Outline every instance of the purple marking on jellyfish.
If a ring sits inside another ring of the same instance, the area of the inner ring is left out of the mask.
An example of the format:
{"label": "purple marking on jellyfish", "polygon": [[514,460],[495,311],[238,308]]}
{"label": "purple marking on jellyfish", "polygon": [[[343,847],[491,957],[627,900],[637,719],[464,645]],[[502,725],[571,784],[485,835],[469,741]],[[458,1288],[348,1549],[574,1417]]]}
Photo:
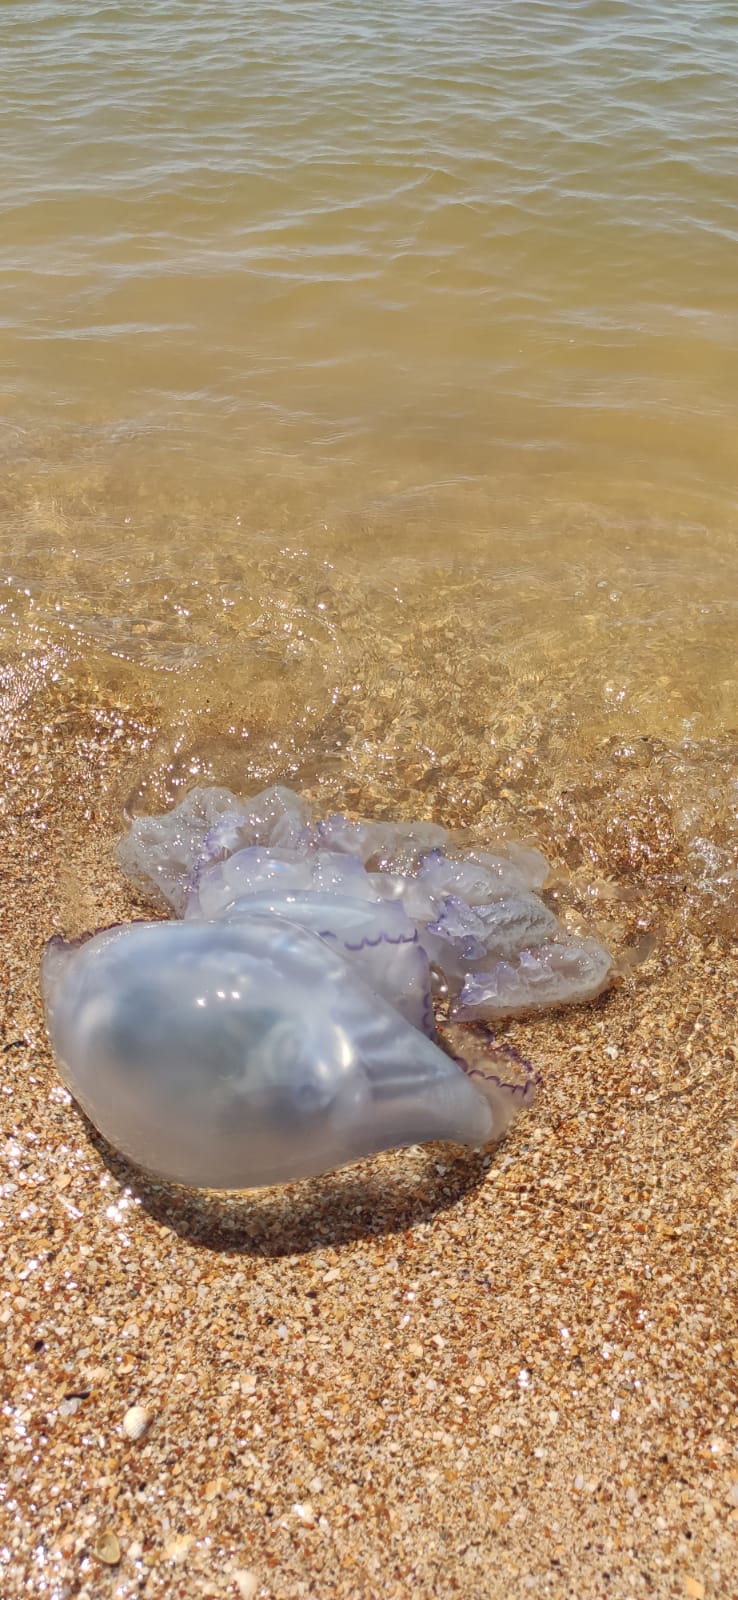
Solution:
{"label": "purple marking on jellyfish", "polygon": [[521,1054],[513,1044],[500,1042],[489,1028],[482,1025],[486,1036],[484,1047],[491,1055],[504,1058],[518,1066],[525,1075],[524,1082],[511,1081],[501,1077],[492,1070],[487,1070],[482,1066],[473,1066],[462,1056],[453,1057],[468,1077],[490,1080],[503,1090],[514,1096],[520,1096],[523,1100],[534,1095],[542,1080],[542,1075],[535,1069],[530,1061]]}
{"label": "purple marking on jellyfish", "polygon": [[413,944],[419,941],[417,929],[410,935],[404,934],[394,937],[382,932],[375,938],[366,936],[358,944],[343,940],[344,948],[356,954],[366,948],[376,949],[383,943],[393,946],[399,946],[405,944]]}
{"label": "purple marking on jellyfish", "polygon": [[463,1058],[455,1058],[464,1071],[466,1076],[472,1078],[477,1077],[484,1081],[492,1081],[501,1089],[513,1095],[519,1095],[524,1098],[533,1093],[540,1082],[539,1078],[528,1080],[522,1084],[503,1079],[498,1074],[491,1071],[487,1072],[480,1068],[473,1068],[463,1062]]}
{"label": "purple marking on jellyfish", "polygon": [[527,1077],[537,1083],[541,1081],[540,1075],[529,1060],[522,1055],[513,1044],[506,1042],[500,1042],[490,1028],[484,1024],[480,1024],[486,1036],[486,1045],[494,1054],[503,1056],[512,1061],[523,1070]]}

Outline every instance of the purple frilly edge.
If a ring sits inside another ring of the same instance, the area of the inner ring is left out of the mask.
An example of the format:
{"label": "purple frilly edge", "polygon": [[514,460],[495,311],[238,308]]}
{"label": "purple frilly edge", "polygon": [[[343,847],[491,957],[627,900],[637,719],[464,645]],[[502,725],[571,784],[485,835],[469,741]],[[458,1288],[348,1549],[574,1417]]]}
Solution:
{"label": "purple frilly edge", "polygon": [[492,1081],[501,1091],[513,1097],[520,1097],[521,1101],[533,1098],[542,1081],[542,1076],[533,1066],[531,1062],[520,1053],[514,1045],[501,1043],[490,1030],[485,1029],[486,1034],[485,1047],[494,1055],[503,1057],[519,1066],[525,1075],[523,1083],[507,1080],[494,1071],[487,1071],[481,1067],[472,1066],[465,1057],[455,1054],[454,1059],[467,1076],[471,1078],[477,1077],[487,1081]]}

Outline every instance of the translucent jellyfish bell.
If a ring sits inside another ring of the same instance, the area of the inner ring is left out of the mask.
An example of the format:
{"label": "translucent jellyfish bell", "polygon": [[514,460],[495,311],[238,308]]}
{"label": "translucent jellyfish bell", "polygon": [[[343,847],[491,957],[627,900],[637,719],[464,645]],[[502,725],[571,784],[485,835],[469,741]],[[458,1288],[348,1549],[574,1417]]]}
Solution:
{"label": "translucent jellyfish bell", "polygon": [[254,913],[235,922],[157,922],[116,927],[75,946],[52,940],[44,958],[42,978],[50,1036],[65,1082],[104,1138],[134,1162],[162,1177],[196,1186],[238,1188],[278,1183],[316,1175],[378,1150],[433,1140],[479,1145],[495,1136],[493,1101],[447,1055],[362,982],[356,971],[316,935],[277,916]]}

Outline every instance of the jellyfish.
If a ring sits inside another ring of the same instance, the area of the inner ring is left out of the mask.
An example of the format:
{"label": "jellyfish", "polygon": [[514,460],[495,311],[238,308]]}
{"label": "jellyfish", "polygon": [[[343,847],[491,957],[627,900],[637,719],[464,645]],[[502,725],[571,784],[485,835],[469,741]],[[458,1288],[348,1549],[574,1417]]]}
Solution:
{"label": "jellyfish", "polygon": [[79,1104],[110,1144],[142,1168],[178,1183],[223,1189],[257,1187],[314,1176],[384,1149],[439,1140],[474,1146],[486,1144],[495,1134],[495,1094],[480,1088],[448,1054],[411,1023],[318,935],[273,913],[253,911],[234,921],[141,922],[115,927],[72,946],[53,940],[44,957],[43,986],[51,1042],[63,1077]]}
{"label": "jellyfish", "polygon": [[[63,1079],[101,1134],[129,1159],[156,1175],[198,1187],[255,1187],[313,1176],[382,1150],[435,1140],[476,1147],[502,1137],[517,1110],[533,1100],[537,1080],[531,1069],[507,1071],[495,1050],[480,1053],[467,1026],[594,999],[612,982],[613,958],[594,936],[564,928],[544,896],[550,869],[537,847],[515,840],[465,848],[437,823],[354,821],[340,813],[319,820],[301,797],[278,785],[246,800],[222,788],[196,788],[164,816],[137,818],[119,848],[119,862],[127,876],[169,912],[168,920],[124,924],[67,944],[54,937],[43,956],[42,985],[50,1039]],[[437,1033],[434,1000],[449,1008],[454,1053]]]}

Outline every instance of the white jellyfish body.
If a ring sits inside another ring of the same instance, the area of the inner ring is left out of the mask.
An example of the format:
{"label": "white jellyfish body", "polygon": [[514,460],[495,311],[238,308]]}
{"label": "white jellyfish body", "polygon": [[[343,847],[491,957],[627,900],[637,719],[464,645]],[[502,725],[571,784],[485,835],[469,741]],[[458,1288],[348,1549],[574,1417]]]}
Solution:
{"label": "white jellyfish body", "polygon": [[441,1049],[362,983],[356,972],[318,936],[277,916],[255,912],[238,921],[137,923],[115,927],[72,947],[53,940],[45,955],[42,978],[51,1040],[65,1082],[97,1128],[118,1150],[141,1166],[171,1180],[205,1187],[240,1188],[288,1181],[315,1175],[381,1149],[437,1139],[475,1145],[492,1138],[495,1118],[489,1100]]}
{"label": "white jellyfish body", "polygon": [[[500,1137],[516,1110],[531,1100],[536,1082],[511,1048],[488,1040],[483,1060],[465,1026],[590,1000],[609,986],[614,965],[604,946],[565,927],[540,893],[550,876],[547,860],[532,846],[504,840],[486,849],[462,848],[437,823],[354,822],[339,814],[316,820],[306,802],[279,785],[245,800],[222,788],[197,788],[164,816],[137,818],[119,848],[119,863],[138,887],[154,892],[180,920],[117,927],[70,947],[52,939],[44,958],[42,978],[50,1037],[65,1081],[99,1130],[123,1153],[154,1173],[194,1185],[244,1188],[314,1175],[378,1150],[435,1139],[475,1145]],[[433,994],[447,998],[459,1059],[451,1058],[436,1042]]]}

